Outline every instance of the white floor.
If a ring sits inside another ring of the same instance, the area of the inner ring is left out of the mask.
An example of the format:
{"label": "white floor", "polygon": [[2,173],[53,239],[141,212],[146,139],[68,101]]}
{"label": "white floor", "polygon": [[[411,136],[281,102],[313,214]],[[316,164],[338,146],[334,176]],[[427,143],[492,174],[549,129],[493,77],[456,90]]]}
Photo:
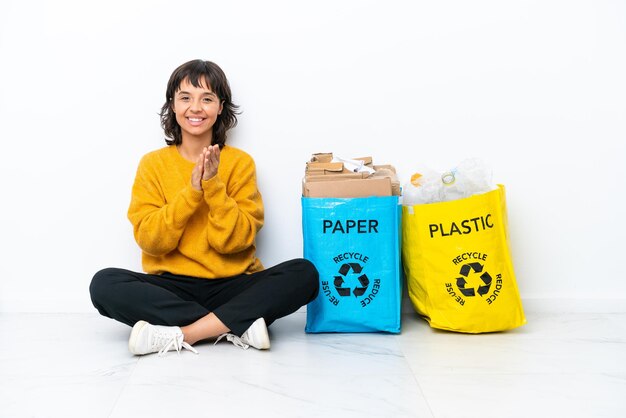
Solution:
{"label": "white floor", "polygon": [[296,313],[273,324],[271,351],[242,350],[228,343],[198,345],[199,356],[187,351],[178,355],[133,357],[127,350],[128,327],[94,314],[0,314],[0,417],[427,417],[626,417],[626,312],[610,313],[554,312],[526,309],[528,324],[511,332],[480,335],[466,335],[435,331],[414,314],[405,314],[401,335],[361,334],[334,334],[308,335],[303,332],[306,313]]}

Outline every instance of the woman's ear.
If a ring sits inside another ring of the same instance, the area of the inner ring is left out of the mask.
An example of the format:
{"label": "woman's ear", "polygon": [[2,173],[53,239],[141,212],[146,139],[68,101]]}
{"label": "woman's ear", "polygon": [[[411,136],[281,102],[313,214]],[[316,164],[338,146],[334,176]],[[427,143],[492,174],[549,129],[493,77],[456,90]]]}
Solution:
{"label": "woman's ear", "polygon": [[218,111],[218,115],[220,115],[222,113],[223,109],[223,107],[224,101],[220,101],[220,106]]}

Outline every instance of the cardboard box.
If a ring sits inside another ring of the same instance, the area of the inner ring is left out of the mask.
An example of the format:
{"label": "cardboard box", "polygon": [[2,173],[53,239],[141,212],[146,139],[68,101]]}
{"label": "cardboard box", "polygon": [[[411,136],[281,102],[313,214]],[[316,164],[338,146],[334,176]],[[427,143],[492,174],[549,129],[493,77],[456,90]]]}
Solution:
{"label": "cardboard box", "polygon": [[388,177],[391,179],[392,195],[397,196],[401,196],[401,187],[400,182],[397,176],[395,168],[391,165],[377,165],[373,167],[376,171],[372,176],[377,177],[381,176],[384,177]]}
{"label": "cardboard box", "polygon": [[327,163],[331,162],[333,158],[333,154],[331,153],[317,153],[312,155],[311,162]]}
{"label": "cardboard box", "polygon": [[371,177],[363,179],[354,179],[327,181],[303,181],[303,196],[308,197],[329,197],[348,198],[378,196],[392,196],[392,190],[391,179],[388,177]]}
{"label": "cardboard box", "polygon": [[343,163],[339,162],[324,162],[326,163],[318,162],[308,162],[306,166],[306,173],[320,172],[321,174],[325,174],[326,172],[333,173],[340,173],[344,171],[344,167]]}
{"label": "cardboard box", "polygon": [[342,162],[308,162],[305,171],[306,175],[320,175],[333,174],[350,173],[354,173],[347,169]]}
{"label": "cardboard box", "polygon": [[373,159],[369,156],[352,159],[363,161],[364,165],[376,171],[372,175],[370,171],[354,172],[347,169],[343,162],[333,162],[333,153],[317,153],[312,155],[311,160],[307,162],[302,187],[302,195],[306,197],[335,197],[344,198],[400,195],[400,186],[395,169],[392,165],[373,165]]}

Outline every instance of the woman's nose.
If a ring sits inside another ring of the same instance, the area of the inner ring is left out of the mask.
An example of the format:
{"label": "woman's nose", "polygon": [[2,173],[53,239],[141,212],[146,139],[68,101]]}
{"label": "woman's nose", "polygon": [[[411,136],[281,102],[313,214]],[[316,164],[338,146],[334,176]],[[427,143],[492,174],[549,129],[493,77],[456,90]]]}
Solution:
{"label": "woman's nose", "polygon": [[200,101],[191,101],[190,110],[196,112],[201,110],[202,108]]}

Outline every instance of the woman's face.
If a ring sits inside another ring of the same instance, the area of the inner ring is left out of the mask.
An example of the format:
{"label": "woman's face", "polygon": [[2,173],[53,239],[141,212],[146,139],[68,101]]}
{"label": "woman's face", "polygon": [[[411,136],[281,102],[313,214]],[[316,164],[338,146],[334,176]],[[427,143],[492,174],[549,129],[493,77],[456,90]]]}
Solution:
{"label": "woman's face", "polygon": [[222,103],[215,93],[213,93],[206,82],[202,82],[200,87],[196,87],[191,84],[188,79],[184,79],[181,83],[173,99],[173,110],[176,116],[176,120],[181,127],[183,140],[188,136],[201,137],[208,136],[212,138],[212,130],[218,116],[222,111]]}

